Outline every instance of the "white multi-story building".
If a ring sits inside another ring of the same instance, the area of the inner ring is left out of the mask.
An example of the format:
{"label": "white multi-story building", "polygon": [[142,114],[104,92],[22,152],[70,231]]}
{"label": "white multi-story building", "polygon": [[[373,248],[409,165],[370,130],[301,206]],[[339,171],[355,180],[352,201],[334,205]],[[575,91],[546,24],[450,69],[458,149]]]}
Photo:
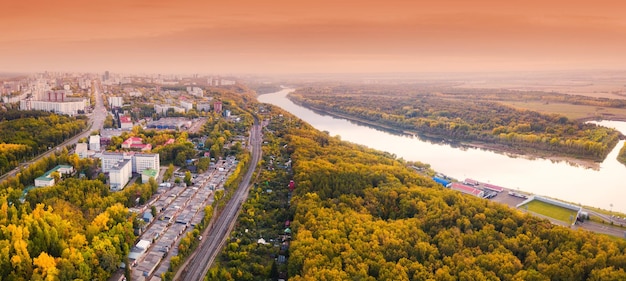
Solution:
{"label": "white multi-story building", "polygon": [[122,97],[113,96],[108,98],[109,106],[112,107],[122,107],[123,105],[123,97]]}
{"label": "white multi-story building", "polygon": [[186,110],[184,111],[188,111],[192,109],[193,108],[193,104],[192,102],[184,101],[180,101],[180,106]]}
{"label": "white multi-story building", "polygon": [[210,103],[206,102],[208,103],[197,103],[197,111],[200,112],[202,111],[209,112],[211,108]]}
{"label": "white multi-story building", "polygon": [[52,112],[60,114],[71,115],[76,115],[80,111],[84,111],[87,103],[87,99],[83,99],[78,101],[42,101],[36,100],[26,99],[20,101],[20,110],[39,110]]}
{"label": "white multi-story building", "polygon": [[79,158],[83,159],[88,157],[88,144],[86,143],[77,143],[75,148],[75,152],[78,156]]}
{"label": "white multi-story building", "polygon": [[159,170],[160,166],[160,159],[159,154],[134,153],[112,152],[103,152],[101,158],[101,162],[102,172],[106,173],[110,172],[111,168],[116,165],[120,161],[126,159],[130,159],[132,162],[132,173],[141,173],[147,169],[152,169]]}
{"label": "white multi-story building", "polygon": [[101,164],[102,172],[104,173],[108,173],[116,164],[122,160],[127,159],[131,159],[131,155],[129,154],[114,152],[103,152],[101,158]]}
{"label": "white multi-story building", "polygon": [[98,135],[91,135],[89,138],[89,150],[98,151],[100,151],[101,148],[100,143],[100,136]]}
{"label": "white multi-story building", "polygon": [[23,93],[19,95],[8,95],[2,96],[2,102],[7,103],[17,103],[26,98],[27,97],[27,93]]}
{"label": "white multi-story building", "polygon": [[109,169],[109,182],[111,190],[121,190],[125,187],[129,180],[132,176],[132,163],[131,159],[124,159],[119,161]]}
{"label": "white multi-story building", "polygon": [[229,85],[235,85],[236,83],[237,82],[233,80],[229,80],[223,79],[221,80],[221,84],[222,86]]}
{"label": "white multi-story building", "polygon": [[186,89],[189,94],[194,96],[201,97],[203,96],[203,91],[202,89],[198,87],[194,87],[188,86]]}
{"label": "white multi-story building", "polygon": [[159,170],[160,166],[160,159],[159,154],[154,154],[136,153],[133,158],[133,172],[138,173],[142,173],[144,170],[149,169]]}
{"label": "white multi-story building", "polygon": [[174,110],[174,112],[181,113],[185,113],[185,108],[175,106],[167,105],[160,105],[156,104],[155,103],[154,108],[157,114],[164,115],[166,115],[168,110],[170,109],[170,108]]}

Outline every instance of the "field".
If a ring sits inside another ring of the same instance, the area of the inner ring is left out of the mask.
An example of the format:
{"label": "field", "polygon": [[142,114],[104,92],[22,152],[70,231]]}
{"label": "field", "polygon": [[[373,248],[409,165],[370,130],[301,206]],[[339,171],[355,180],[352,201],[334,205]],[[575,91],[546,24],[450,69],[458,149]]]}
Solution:
{"label": "field", "polygon": [[509,101],[500,101],[500,103],[522,109],[526,109],[546,114],[555,113],[563,115],[571,119],[595,118],[602,117],[616,119],[626,119],[626,109],[612,108],[599,107],[583,105],[577,105],[561,103],[549,103],[534,101],[527,102]]}
{"label": "field", "polygon": [[529,211],[561,221],[568,223],[572,223],[571,218],[576,218],[577,212],[570,209],[565,208],[561,207],[541,201],[537,200],[533,200],[522,207],[523,209],[527,208]]}

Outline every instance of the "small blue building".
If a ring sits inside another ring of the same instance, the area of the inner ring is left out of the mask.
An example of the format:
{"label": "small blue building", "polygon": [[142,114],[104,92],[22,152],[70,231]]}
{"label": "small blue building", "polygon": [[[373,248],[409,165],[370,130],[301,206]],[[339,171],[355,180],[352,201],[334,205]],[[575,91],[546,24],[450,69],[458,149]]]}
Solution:
{"label": "small blue building", "polygon": [[436,177],[431,178],[436,182],[440,184],[445,187],[450,187],[451,183],[451,182],[442,178]]}

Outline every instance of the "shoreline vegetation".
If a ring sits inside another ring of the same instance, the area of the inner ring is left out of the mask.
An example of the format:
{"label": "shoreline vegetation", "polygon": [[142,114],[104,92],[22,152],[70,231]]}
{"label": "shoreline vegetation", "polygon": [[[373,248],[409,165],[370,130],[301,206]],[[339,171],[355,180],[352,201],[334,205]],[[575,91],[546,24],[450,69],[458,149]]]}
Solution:
{"label": "shoreline vegetation", "polygon": [[[476,142],[467,142],[442,139],[432,135],[424,135],[414,131],[403,130],[399,130],[390,126],[370,121],[353,116],[312,107],[303,104],[298,101],[289,99],[294,103],[320,114],[345,119],[349,121],[379,129],[388,132],[396,134],[409,135],[428,141],[435,142],[445,142],[453,146],[481,149],[491,151],[497,153],[515,157],[520,157],[530,159],[540,158],[558,162],[565,162],[571,165],[597,170],[601,162],[585,159],[544,154],[537,151],[533,153],[528,152],[503,145],[499,145],[494,143]],[[626,144],[623,149],[624,155],[624,162],[626,166]]]}
{"label": "shoreline vegetation", "polygon": [[[374,94],[365,94],[346,85],[350,91],[342,88],[343,94],[335,93],[335,89],[319,89],[311,88],[299,89],[287,96],[292,102],[317,112],[345,119],[395,133],[417,136],[423,139],[447,142],[453,145],[483,149],[518,157],[547,159],[553,161],[564,161],[572,165],[594,169],[598,169],[600,164],[624,136],[616,130],[585,123],[579,120],[571,120],[564,116],[553,114],[541,114],[533,111],[516,109],[497,102],[469,100],[466,95],[461,99],[453,95],[439,94],[395,95],[394,89],[384,93],[373,90]],[[363,100],[355,100],[357,94],[363,94]],[[604,119],[613,120],[615,116],[605,116]],[[626,158],[626,148],[622,159]]]}
{"label": "shoreline vegetation", "polygon": [[[428,177],[415,172],[402,160],[393,155],[331,137],[276,107],[268,105],[267,118],[269,122],[264,134],[264,160],[261,166],[270,166],[263,179],[265,186],[249,197],[239,228],[231,234],[231,239],[222,252],[220,263],[209,272],[207,280],[265,280],[283,277],[292,280],[356,279],[369,280],[396,280],[427,279],[450,280],[457,278],[472,280],[624,280],[625,276],[624,241],[585,231],[576,231],[552,224],[546,220],[517,211],[503,205],[459,193],[439,186]],[[274,212],[277,202],[262,197],[286,193],[288,179],[293,179],[295,185],[285,212]],[[276,160],[291,160],[289,166],[272,166],[272,158],[266,155],[276,156]],[[266,263],[268,254],[276,258],[276,262]],[[288,231],[283,225],[286,220],[290,222]],[[262,192],[270,186],[273,192]]]}

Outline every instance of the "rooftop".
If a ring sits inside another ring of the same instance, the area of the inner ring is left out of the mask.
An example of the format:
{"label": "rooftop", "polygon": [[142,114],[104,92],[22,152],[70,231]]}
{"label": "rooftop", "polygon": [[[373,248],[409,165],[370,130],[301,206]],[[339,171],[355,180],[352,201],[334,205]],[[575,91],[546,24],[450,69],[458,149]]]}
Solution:
{"label": "rooftop", "polygon": [[53,172],[58,171],[62,174],[66,174],[71,173],[71,172],[73,169],[73,167],[69,165],[57,165],[57,166],[43,174],[43,175],[37,178],[37,180],[50,180],[52,179],[50,176]]}
{"label": "rooftop", "polygon": [[482,192],[482,191],[473,187],[469,186],[456,182],[455,182],[451,184],[451,189],[452,189],[477,196]]}
{"label": "rooftop", "polygon": [[142,172],[142,175],[145,175],[151,177],[156,177],[158,173],[158,171],[154,169],[147,169]]}

